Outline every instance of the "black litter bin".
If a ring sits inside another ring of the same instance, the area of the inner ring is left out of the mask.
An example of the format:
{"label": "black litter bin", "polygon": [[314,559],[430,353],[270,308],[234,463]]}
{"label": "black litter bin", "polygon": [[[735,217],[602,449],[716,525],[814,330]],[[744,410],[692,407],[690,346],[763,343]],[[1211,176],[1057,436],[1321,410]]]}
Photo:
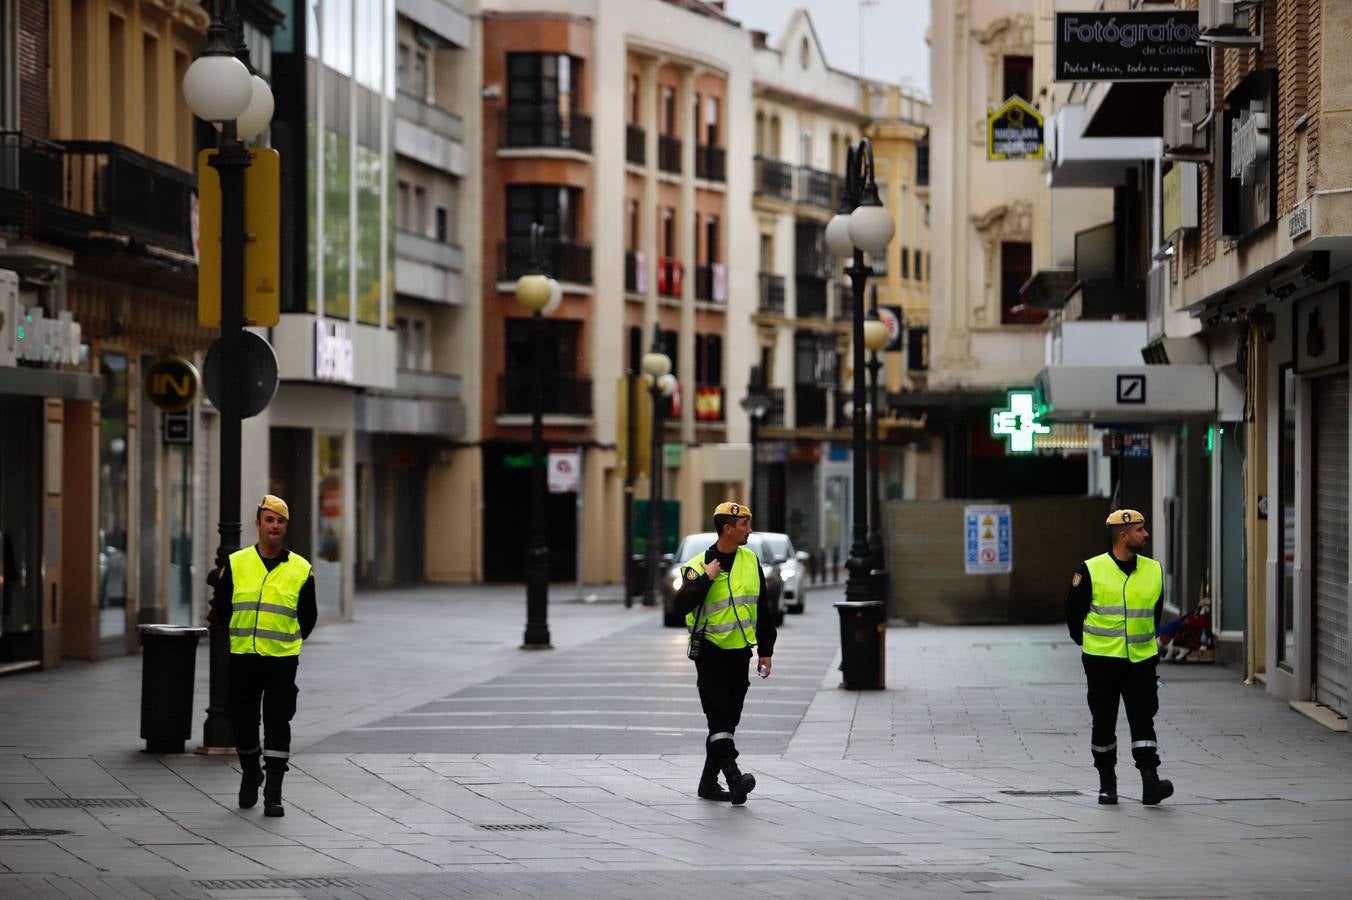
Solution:
{"label": "black litter bin", "polygon": [[138,625],[143,656],[140,735],[146,742],[146,751],[153,753],[182,753],[191,734],[196,652],[199,640],[208,633],[206,628],[160,624]]}
{"label": "black litter bin", "polygon": [[885,643],[886,619],[884,604],[879,601],[842,601],[834,604],[840,615],[842,659],[841,666],[843,685],[846,689],[880,689],[885,687]]}

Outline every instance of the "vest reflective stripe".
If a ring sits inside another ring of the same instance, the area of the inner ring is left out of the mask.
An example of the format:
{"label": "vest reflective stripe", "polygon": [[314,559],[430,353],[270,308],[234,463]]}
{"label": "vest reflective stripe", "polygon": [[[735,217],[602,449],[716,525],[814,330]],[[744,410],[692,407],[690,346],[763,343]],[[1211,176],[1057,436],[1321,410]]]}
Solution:
{"label": "vest reflective stripe", "polygon": [[[710,642],[722,649],[739,649],[754,645],[756,641],[757,606],[760,588],[760,564],[754,553],[745,547],[738,547],[731,569],[714,580],[708,591],[702,609],[698,606],[686,616],[686,625],[691,632],[702,631]],[[703,573],[704,556],[703,551],[682,565],[682,569]]]}
{"label": "vest reflective stripe", "polygon": [[1147,660],[1157,655],[1154,620],[1154,609],[1163,585],[1162,569],[1156,560],[1138,555],[1136,569],[1129,575],[1121,570],[1110,554],[1106,553],[1084,561],[1091,578],[1092,596],[1090,610],[1083,622],[1084,653],[1091,655],[1127,658],[1134,662]]}
{"label": "vest reflective stripe", "polygon": [[228,629],[231,653],[279,657],[299,655],[303,643],[298,623],[298,596],[311,574],[311,566],[304,558],[293,552],[282,562],[269,571],[253,546],[232,553],[230,557],[231,575],[233,584],[232,613]]}

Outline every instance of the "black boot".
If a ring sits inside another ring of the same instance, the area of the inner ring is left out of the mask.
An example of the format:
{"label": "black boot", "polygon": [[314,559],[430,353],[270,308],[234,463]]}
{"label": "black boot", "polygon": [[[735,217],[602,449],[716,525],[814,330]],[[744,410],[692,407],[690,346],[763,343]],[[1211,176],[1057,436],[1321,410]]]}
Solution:
{"label": "black boot", "polygon": [[698,798],[717,801],[726,801],[731,798],[731,794],[720,786],[718,779],[719,767],[716,761],[706,756],[703,770],[698,788]]}
{"label": "black boot", "polygon": [[1142,801],[1143,805],[1156,805],[1174,793],[1174,788],[1171,781],[1158,778],[1157,767],[1143,767],[1141,771],[1143,786]]}
{"label": "black boot", "polygon": [[723,772],[729,786],[731,804],[736,805],[742,805],[746,802],[747,796],[756,786],[756,781],[754,776],[750,774],[745,774],[741,772],[735,761],[729,761],[723,765]]}
{"label": "black boot", "polygon": [[276,766],[269,764],[266,770],[266,779],[263,792],[264,804],[264,815],[268,817],[284,817],[285,811],[282,802],[282,786],[284,775],[286,770],[285,766]]}
{"label": "black boot", "polygon": [[1105,767],[1098,770],[1100,783],[1098,798],[1098,803],[1104,805],[1114,805],[1118,804],[1117,787],[1117,782],[1114,769]]}
{"label": "black boot", "polygon": [[264,775],[260,762],[260,754],[256,753],[245,754],[241,753],[239,757],[242,772],[239,790],[238,801],[239,809],[251,809],[256,805],[258,798],[258,787],[264,783]]}

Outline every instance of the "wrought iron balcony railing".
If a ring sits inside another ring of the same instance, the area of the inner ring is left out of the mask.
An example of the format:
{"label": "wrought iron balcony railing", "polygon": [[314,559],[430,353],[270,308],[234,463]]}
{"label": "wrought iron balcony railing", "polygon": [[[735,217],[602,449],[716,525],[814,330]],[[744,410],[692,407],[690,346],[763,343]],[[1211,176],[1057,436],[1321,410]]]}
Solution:
{"label": "wrought iron balcony railing", "polygon": [[191,207],[195,185],[192,174],[116,143],[100,141],[64,141],[65,171],[64,206],[92,217],[98,229],[184,254],[192,254]]}
{"label": "wrought iron balcony railing", "polygon": [[592,377],[572,372],[549,372],[539,373],[526,370],[500,373],[498,383],[498,413],[504,415],[528,415],[532,413],[533,395],[538,378],[543,386],[543,414],[586,416],[592,415]]}
{"label": "wrought iron balcony railing", "polygon": [[712,181],[722,182],[726,180],[726,152],[724,148],[712,145],[696,145],[696,173],[697,177]]}
{"label": "wrought iron balcony railing", "polygon": [[661,171],[679,174],[682,170],[682,162],[681,158],[682,148],[680,139],[669,135],[659,135],[658,142],[658,166]]}
{"label": "wrought iron balcony railing", "polygon": [[757,155],[754,159],[755,176],[754,187],[756,194],[786,201],[793,201],[793,169],[789,164]]}
{"label": "wrought iron balcony railing", "polygon": [[[592,270],[592,248],[590,244],[578,242],[557,240],[546,240],[540,250],[540,264],[545,273],[559,281],[577,284],[591,284],[593,279]],[[499,245],[500,273],[501,280],[513,280],[530,271],[531,257],[531,242],[529,237],[513,237]]]}
{"label": "wrought iron balcony railing", "polygon": [[839,178],[834,174],[809,167],[803,166],[798,168],[798,184],[797,201],[833,211],[837,208]]}
{"label": "wrought iron balcony railing", "polygon": [[637,165],[644,165],[646,160],[646,134],[644,129],[638,126],[630,124],[626,126],[626,160]]}
{"label": "wrought iron balcony railing", "polygon": [[785,300],[785,281],[784,276],[771,273],[759,273],[759,295],[758,312],[779,315],[784,314]]}
{"label": "wrought iron balcony railing", "polygon": [[505,148],[542,148],[567,149],[588,153],[592,152],[592,119],[584,113],[561,111],[557,106],[543,105],[513,105],[499,111],[499,146]]}

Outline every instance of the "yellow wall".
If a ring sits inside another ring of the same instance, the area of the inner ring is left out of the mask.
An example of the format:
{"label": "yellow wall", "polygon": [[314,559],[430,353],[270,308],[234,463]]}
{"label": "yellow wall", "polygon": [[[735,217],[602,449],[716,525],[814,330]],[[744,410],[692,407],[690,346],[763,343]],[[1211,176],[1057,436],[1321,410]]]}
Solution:
{"label": "yellow wall", "polygon": [[426,516],[425,539],[426,578],[430,582],[475,583],[482,581],[483,538],[482,533],[482,459],[480,447],[469,447],[444,451],[442,458],[429,467],[426,488]]}

